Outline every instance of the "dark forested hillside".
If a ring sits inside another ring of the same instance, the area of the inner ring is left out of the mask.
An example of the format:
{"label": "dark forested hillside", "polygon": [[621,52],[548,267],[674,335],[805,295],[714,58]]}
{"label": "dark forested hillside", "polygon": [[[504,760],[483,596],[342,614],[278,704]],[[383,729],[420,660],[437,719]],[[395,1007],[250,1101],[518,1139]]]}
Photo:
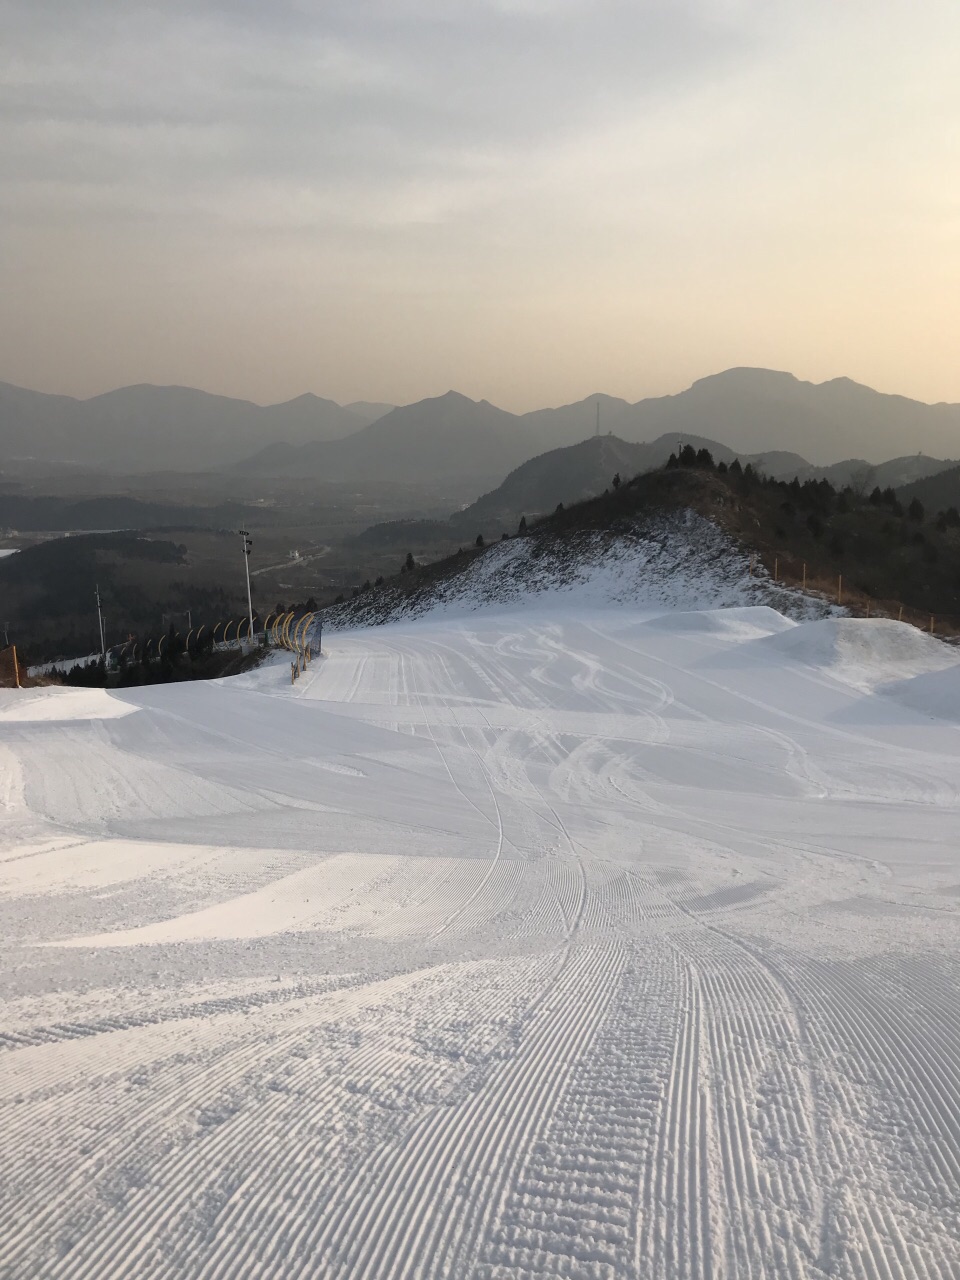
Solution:
{"label": "dark forested hillside", "polygon": [[129,632],[156,634],[162,630],[164,613],[196,612],[198,620],[242,613],[245,603],[241,588],[229,591],[210,581],[192,582],[187,547],[181,543],[123,533],[82,535],[45,542],[0,560],[0,595],[3,601],[3,621],[10,622],[12,636],[26,660],[41,660],[57,655],[75,657],[100,648],[95,592],[99,588],[109,644],[124,639]]}
{"label": "dark forested hillside", "polygon": [[921,502],[925,510],[932,515],[946,511],[951,508],[960,509],[960,466],[954,466],[935,475],[923,478],[897,488],[898,499],[907,504],[915,500]]}
{"label": "dark forested hillside", "polygon": [[239,503],[224,503],[208,507],[151,502],[123,496],[106,496],[75,500],[51,496],[34,497],[0,494],[0,528],[25,532],[44,531],[84,531],[137,530],[194,526],[216,528],[234,528],[249,520],[264,521],[265,509],[249,507]]}

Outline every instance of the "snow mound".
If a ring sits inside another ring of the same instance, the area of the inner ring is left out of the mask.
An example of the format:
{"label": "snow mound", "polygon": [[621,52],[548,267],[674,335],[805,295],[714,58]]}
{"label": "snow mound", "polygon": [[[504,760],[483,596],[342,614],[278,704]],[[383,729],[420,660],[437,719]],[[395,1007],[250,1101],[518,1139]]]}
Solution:
{"label": "snow mound", "polygon": [[883,687],[882,692],[914,710],[938,719],[960,723],[960,663],[955,663],[952,667],[919,675],[906,680],[897,681]]}
{"label": "snow mound", "polygon": [[859,688],[874,690],[893,681],[940,671],[957,664],[956,654],[943,643],[907,624],[885,619],[838,618],[834,617],[805,623],[755,642],[756,649],[771,657],[784,657],[827,672]]}
{"label": "snow mound", "polygon": [[797,624],[776,610],[765,605],[735,607],[718,610],[677,611],[647,619],[643,625],[654,629],[675,632],[699,633],[739,640],[745,640],[771,636],[793,630]]}
{"label": "snow mound", "polygon": [[137,708],[117,699],[103,689],[69,689],[50,686],[26,690],[0,690],[0,721],[26,723],[44,721],[62,722],[66,721],[111,719],[131,715]]}

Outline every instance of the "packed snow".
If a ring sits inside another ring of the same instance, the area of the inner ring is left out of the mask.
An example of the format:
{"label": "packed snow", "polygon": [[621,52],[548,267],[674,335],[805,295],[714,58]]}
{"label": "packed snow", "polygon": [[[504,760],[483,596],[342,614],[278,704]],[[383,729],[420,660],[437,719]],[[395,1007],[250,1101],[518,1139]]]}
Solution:
{"label": "packed snow", "polygon": [[956,685],[955,653],[891,623],[794,622],[764,604],[698,612],[687,591],[675,594],[684,611],[546,600],[335,634],[296,686],[282,661],[230,681],[118,691],[0,693],[0,924],[6,985],[0,1033],[0,1275],[100,1280],[266,1277],[449,1280],[848,1277],[854,1280],[940,1280],[960,1274],[960,716],[935,691]]}

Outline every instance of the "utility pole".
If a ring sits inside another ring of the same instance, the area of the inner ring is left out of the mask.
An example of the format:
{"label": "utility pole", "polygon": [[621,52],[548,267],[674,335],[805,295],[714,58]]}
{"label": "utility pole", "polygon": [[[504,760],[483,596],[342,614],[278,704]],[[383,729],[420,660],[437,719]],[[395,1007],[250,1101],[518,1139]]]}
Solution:
{"label": "utility pole", "polygon": [[95,590],[97,608],[101,643],[101,650],[104,673],[106,678],[106,658],[105,639],[99,588],[97,583]]}
{"label": "utility pole", "polygon": [[248,600],[249,624],[249,638],[253,640],[254,629],[249,565],[249,558],[251,554],[252,540],[248,532],[244,530],[239,531],[242,540]]}

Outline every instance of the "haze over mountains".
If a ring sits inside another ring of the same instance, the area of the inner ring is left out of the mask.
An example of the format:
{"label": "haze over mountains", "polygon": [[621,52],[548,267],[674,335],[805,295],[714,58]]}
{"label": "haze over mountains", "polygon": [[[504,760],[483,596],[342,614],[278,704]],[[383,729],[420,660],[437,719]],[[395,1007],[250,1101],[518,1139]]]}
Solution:
{"label": "haze over mountains", "polygon": [[35,392],[0,382],[0,466],[37,458],[52,466],[57,464],[103,468],[120,473],[137,473],[158,470],[218,470],[260,449],[268,438],[302,444],[341,438],[366,426],[391,407],[362,403],[344,407],[309,393],[270,407],[183,387],[129,386],[86,400]]}
{"label": "haze over mountains", "polygon": [[276,476],[314,476],[343,481],[361,481],[376,478],[391,478],[401,482],[429,479],[449,480],[472,474],[496,480],[540,448],[541,440],[519,418],[484,401],[476,402],[451,390],[445,395],[398,408],[345,439],[299,446],[280,443],[270,446],[238,465],[238,472]]}
{"label": "haze over mountains", "polygon": [[934,456],[930,466],[918,460],[917,478],[937,468],[936,459],[960,455],[960,404],[933,405],[880,393],[843,378],[819,384],[804,382],[787,373],[741,367],[701,379],[680,394],[630,402],[600,395],[566,406],[517,415],[453,392],[399,408],[361,403],[344,407],[310,394],[267,407],[180,387],[131,386],[83,401],[0,385],[0,466],[11,471],[24,459],[124,473],[237,469],[242,473],[344,481],[389,479],[426,481],[472,476],[481,488],[499,484],[511,470],[535,455],[584,440],[595,433],[599,403],[601,434],[613,433],[626,443],[654,442],[662,436],[719,440],[741,455],[765,454],[772,470],[778,453],[785,468],[805,463],[822,469],[851,457],[873,463],[918,452]]}

